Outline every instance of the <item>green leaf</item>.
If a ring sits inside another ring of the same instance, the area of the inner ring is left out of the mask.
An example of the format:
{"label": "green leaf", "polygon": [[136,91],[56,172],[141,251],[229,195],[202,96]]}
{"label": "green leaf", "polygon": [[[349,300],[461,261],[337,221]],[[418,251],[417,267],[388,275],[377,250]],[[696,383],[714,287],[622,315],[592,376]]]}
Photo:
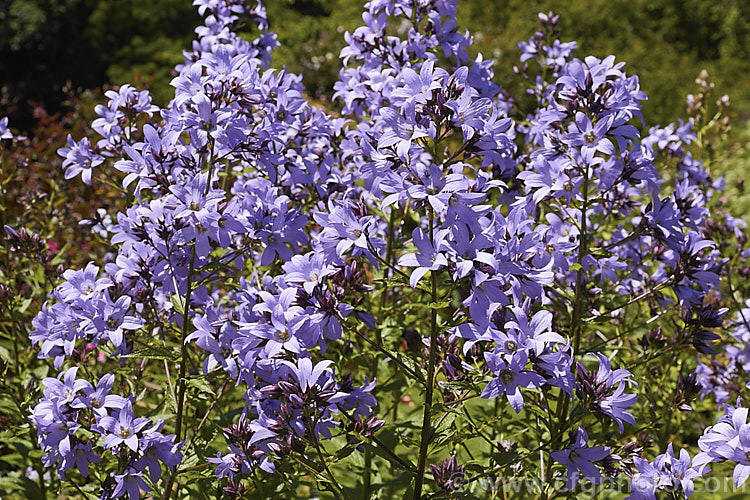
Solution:
{"label": "green leaf", "polygon": [[216,393],[208,383],[206,379],[202,377],[194,378],[189,379],[188,383],[188,387],[196,388],[199,391],[204,392],[216,397]]}
{"label": "green leaf", "polygon": [[12,357],[9,350],[2,346],[0,346],[0,358],[7,362],[11,362],[12,361]]}
{"label": "green leaf", "polygon": [[574,263],[569,266],[570,270],[575,271],[579,271],[583,268],[582,267],[579,263]]}
{"label": "green leaf", "polygon": [[356,445],[352,444],[349,444],[342,448],[337,451],[335,455],[337,461],[341,460],[351,455],[356,448]]}
{"label": "green leaf", "polygon": [[212,477],[214,476],[214,472],[210,466],[202,467],[183,472],[180,475],[182,482],[188,483],[203,478]]}
{"label": "green leaf", "polygon": [[199,464],[201,460],[197,453],[194,452],[195,448],[193,447],[188,455],[182,461],[179,467],[180,474],[187,469]]}
{"label": "green leaf", "polygon": [[502,466],[510,464],[516,461],[519,456],[517,452],[502,452],[500,453],[494,453],[493,457],[497,465]]}
{"label": "green leaf", "polygon": [[213,260],[205,265],[196,269],[196,271],[203,272],[212,272],[218,270],[230,269],[230,266],[226,263],[222,262],[218,260]]}
{"label": "green leaf", "polygon": [[177,414],[177,403],[175,399],[171,390],[168,390],[164,392],[165,396],[165,399],[173,414]]}
{"label": "green leaf", "polygon": [[466,380],[458,380],[456,381],[444,381],[440,383],[442,388],[454,391],[477,390],[476,386],[473,382]]}
{"label": "green leaf", "polygon": [[17,477],[7,476],[5,477],[0,477],[0,491],[5,493],[18,492],[22,492],[22,498],[25,498],[29,500],[43,500],[44,497],[38,485],[29,479],[23,476]]}
{"label": "green leaf", "polygon": [[27,310],[31,304],[33,300],[33,297],[29,297],[24,300],[18,310],[19,315],[20,314],[24,314]]}
{"label": "green leaf", "polygon": [[[418,380],[423,383],[426,381],[426,375],[421,367],[412,358],[407,355],[406,356],[402,356],[394,352],[390,352],[390,354],[404,364],[408,368],[413,371],[416,375]],[[407,375],[412,375],[411,373],[407,373]]]}
{"label": "green leaf", "polygon": [[66,242],[61,249],[57,251],[50,264],[52,266],[56,266],[64,262],[67,256],[66,254],[72,245],[72,242]]}
{"label": "green leaf", "polygon": [[385,284],[387,286],[410,286],[408,278],[404,276],[397,274],[395,276],[386,278],[382,278],[375,281]]}
{"label": "green leaf", "polygon": [[174,307],[175,312],[182,315],[184,312],[185,307],[184,306],[185,302],[184,301],[184,297],[178,294],[176,294],[171,296],[171,301]]}
{"label": "green leaf", "polygon": [[413,471],[406,469],[394,458],[389,454],[384,451],[380,446],[376,446],[371,444],[365,441],[362,445],[369,449],[382,458],[390,462],[393,466],[399,470],[405,470],[413,475]]}
{"label": "green leaf", "polygon": [[180,359],[180,354],[171,348],[159,346],[149,346],[135,351],[121,357],[128,358],[140,358],[160,360],[165,360],[175,362]]}
{"label": "green leaf", "polygon": [[441,301],[439,302],[432,302],[429,304],[429,308],[434,309],[442,309],[450,307],[451,303],[450,301]]}

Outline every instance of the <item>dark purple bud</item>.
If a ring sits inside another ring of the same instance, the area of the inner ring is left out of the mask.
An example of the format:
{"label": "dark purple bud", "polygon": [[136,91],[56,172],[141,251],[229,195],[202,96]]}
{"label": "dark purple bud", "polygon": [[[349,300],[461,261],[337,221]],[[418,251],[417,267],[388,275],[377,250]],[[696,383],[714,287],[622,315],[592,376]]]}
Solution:
{"label": "dark purple bud", "polygon": [[459,357],[451,353],[447,353],[445,359],[441,363],[441,367],[447,379],[452,380],[457,380],[463,378],[463,366],[461,361]]}
{"label": "dark purple bud", "polygon": [[403,333],[404,338],[407,346],[407,350],[412,351],[419,349],[422,345],[422,337],[416,330],[410,329],[406,329]]}
{"label": "dark purple bud", "polygon": [[699,352],[704,354],[713,355],[717,354],[717,351],[710,346],[711,342],[720,338],[719,335],[713,333],[702,329],[699,329],[692,332],[691,342],[694,348]]}
{"label": "dark purple bud", "polygon": [[370,437],[381,428],[385,425],[385,421],[377,419],[374,415],[370,415],[370,416],[363,419],[357,420],[352,426],[352,430],[359,435],[366,437]]}
{"label": "dark purple bud", "polygon": [[241,482],[237,483],[234,479],[230,479],[230,486],[223,488],[223,491],[231,498],[239,498],[243,496],[245,492],[245,486]]}
{"label": "dark purple bud", "polygon": [[0,302],[8,302],[13,298],[14,294],[12,290],[7,286],[3,284],[0,284]]}
{"label": "dark purple bud", "polygon": [[441,488],[447,491],[456,491],[463,485],[465,478],[465,466],[458,467],[455,454],[449,459],[442,462],[437,466],[433,464],[430,464],[430,469],[437,484]]}
{"label": "dark purple bud", "polygon": [[12,239],[11,241],[19,239],[19,235],[14,229],[7,225],[4,225],[4,229],[7,234],[9,239],[13,238]]}

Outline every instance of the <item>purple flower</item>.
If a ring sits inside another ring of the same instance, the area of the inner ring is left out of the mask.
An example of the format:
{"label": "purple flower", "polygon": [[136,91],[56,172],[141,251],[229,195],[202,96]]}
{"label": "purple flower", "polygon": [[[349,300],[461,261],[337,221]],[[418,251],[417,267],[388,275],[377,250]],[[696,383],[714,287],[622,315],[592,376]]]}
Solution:
{"label": "purple flower", "polygon": [[489,98],[478,98],[474,96],[469,88],[466,88],[457,99],[447,102],[446,106],[450,108],[453,112],[452,120],[454,126],[460,127],[462,131],[464,141],[466,142],[472,139],[477,131],[483,130],[485,125],[485,120],[488,115],[492,104]]}
{"label": "purple flower", "polygon": [[60,285],[57,289],[61,299],[67,302],[73,302],[79,299],[89,299],[96,293],[104,290],[112,285],[112,281],[106,278],[97,279],[99,272],[99,267],[90,261],[83,270],[76,271],[71,269],[67,270],[63,273],[63,277],[66,281]]}
{"label": "purple flower", "polygon": [[707,428],[697,443],[701,451],[694,459],[693,463],[702,473],[702,468],[707,464],[712,462],[731,461],[736,462],[733,479],[736,489],[750,477],[750,425],[747,421],[748,409],[740,407],[735,408],[725,404],[725,414],[716,425]]}
{"label": "purple flower", "polygon": [[267,292],[260,292],[259,296],[263,300],[253,307],[255,311],[270,313],[271,325],[246,325],[241,322],[240,327],[250,327],[252,334],[267,340],[265,350],[268,357],[273,356],[283,349],[298,354],[303,351],[296,333],[303,310],[301,307],[292,305],[297,295],[297,288],[287,288],[281,292],[278,297]]}
{"label": "purple flower", "polygon": [[334,273],[337,270],[332,266],[326,264],[324,254],[309,253],[304,255],[296,255],[289,261],[284,264],[283,268],[286,273],[284,280],[288,283],[302,283],[305,291],[309,294],[313,294],[313,289],[328,276]]}
{"label": "purple flower", "polygon": [[458,466],[457,464],[456,455],[452,455],[451,458],[442,462],[438,465],[430,464],[430,469],[438,486],[444,490],[451,492],[460,489],[465,479],[464,476],[465,466]]}
{"label": "purple flower", "polygon": [[149,418],[135,418],[130,401],[127,401],[120,411],[117,418],[109,416],[101,417],[99,424],[106,432],[104,442],[104,448],[112,448],[120,445],[124,443],[134,452],[138,451],[139,438],[138,433],[146,427],[149,422]]}
{"label": "purple flower", "polygon": [[132,315],[128,315],[131,303],[131,297],[126,295],[118,298],[116,302],[112,303],[109,297],[109,293],[105,290],[101,300],[97,302],[97,308],[99,313],[92,321],[102,335],[109,339],[115,347],[121,348],[125,341],[124,336],[125,330],[137,330],[144,325],[144,321]]}
{"label": "purple flower", "polygon": [[663,486],[663,477],[660,470],[652,463],[639,457],[634,457],[633,461],[638,473],[634,474],[630,486],[631,495],[628,498],[628,500],[656,500],[656,493],[657,489]]}
{"label": "purple flower", "polygon": [[612,143],[605,136],[611,127],[614,117],[612,116],[599,119],[594,126],[589,117],[581,112],[577,112],[575,120],[575,124],[571,124],[569,133],[563,137],[563,141],[571,146],[580,146],[584,155],[599,152],[609,155],[615,154],[615,149]]}
{"label": "purple flower", "polygon": [[90,385],[84,389],[84,394],[78,407],[91,408],[96,413],[102,416],[108,416],[108,409],[112,409],[121,410],[128,402],[128,400],[118,395],[109,394],[114,382],[115,378],[113,374],[106,374],[98,382],[95,389]]}
{"label": "purple flower", "polygon": [[182,455],[177,449],[182,445],[174,443],[174,435],[166,436],[157,431],[161,428],[161,423],[152,429],[148,429],[144,432],[144,436],[140,443],[142,455],[134,464],[137,470],[144,470],[148,467],[150,480],[155,483],[161,478],[161,467],[160,462],[167,466],[170,471],[182,462]]}
{"label": "purple flower", "polygon": [[424,104],[432,98],[433,91],[442,88],[438,78],[444,78],[448,75],[444,70],[434,67],[434,62],[430,60],[423,62],[419,73],[410,68],[404,68],[402,75],[404,86],[394,90],[391,94],[392,98],[404,99],[404,107],[416,104]]}
{"label": "purple flower", "polygon": [[377,146],[379,150],[392,147],[399,159],[407,163],[412,155],[412,146],[417,140],[421,139],[434,137],[435,133],[434,124],[426,127],[417,121],[416,112],[413,107],[408,107],[404,110],[405,116],[391,108],[384,108],[380,110],[380,115],[387,128],[378,141]]}
{"label": "purple flower", "polygon": [[71,451],[69,439],[65,439],[60,444],[59,450],[62,457],[60,465],[58,469],[61,481],[65,479],[64,475],[64,471],[74,467],[80,472],[83,477],[88,477],[89,464],[93,463],[97,463],[101,461],[101,457],[92,451],[93,442],[78,443]]}
{"label": "purple flower", "polygon": [[447,266],[448,262],[443,252],[448,249],[446,240],[449,234],[449,230],[445,229],[436,232],[433,239],[420,228],[416,228],[413,233],[413,241],[418,251],[417,253],[409,253],[402,256],[398,261],[399,265],[417,268],[412,272],[410,278],[410,285],[415,288],[420,279],[429,271],[437,271]]}
{"label": "purple flower", "polygon": [[[637,394],[624,394],[626,383],[632,383],[637,386],[631,378],[633,373],[623,369],[612,370],[610,361],[604,354],[596,353],[599,363],[599,369],[595,372],[590,372],[586,370],[582,363],[578,363],[577,375],[580,380],[579,395],[596,411],[612,418],[618,425],[621,433],[624,429],[623,422],[635,424],[635,419],[629,410],[637,399]],[[613,393],[611,389],[617,384]]]}
{"label": "purple flower", "polygon": [[672,442],[670,443],[665,454],[659,455],[652,463],[639,457],[634,457],[634,464],[638,472],[633,475],[630,486],[631,494],[626,500],[656,500],[656,494],[660,489],[673,492],[682,491],[684,498],[688,498],[692,495],[694,488],[693,479],[702,476],[706,471],[699,471],[692,467],[690,457],[686,450],[681,449],[679,459],[674,455]]}
{"label": "purple flower", "polygon": [[45,386],[44,392],[45,398],[51,401],[55,401],[57,405],[70,404],[82,397],[77,393],[82,390],[91,389],[91,384],[84,380],[76,379],[78,367],[73,367],[58,375],[58,378],[46,378],[42,381]]}
{"label": "purple flower", "polygon": [[142,477],[142,473],[137,471],[132,468],[128,468],[124,474],[114,475],[116,485],[112,494],[114,498],[118,498],[126,494],[128,495],[129,500],[138,500],[140,497],[140,491],[151,491],[151,489]]}
{"label": "purple flower", "polygon": [[576,485],[581,477],[586,477],[596,484],[601,483],[601,475],[598,468],[592,462],[599,461],[605,459],[609,454],[609,448],[601,446],[588,447],[588,435],[583,427],[579,427],[575,436],[574,445],[570,448],[560,451],[554,451],[550,453],[551,457],[560,463],[567,466],[567,477],[566,488],[572,490]]}
{"label": "purple flower", "polygon": [[735,488],[739,488],[750,476],[750,425],[746,424],[740,427],[737,444],[733,446],[732,451],[728,458],[737,463],[734,469],[733,478]]}
{"label": "purple flower", "polygon": [[8,117],[0,118],[0,139],[13,139],[13,134],[8,128]]}
{"label": "purple flower", "polygon": [[544,378],[538,374],[524,369],[528,359],[528,354],[524,351],[517,351],[509,356],[502,356],[489,352],[483,354],[490,371],[497,376],[490,381],[481,393],[482,398],[490,399],[498,397],[504,393],[516,413],[520,412],[523,406],[523,397],[519,387],[538,387],[544,383]]}
{"label": "purple flower", "polygon": [[100,165],[104,162],[104,158],[98,154],[91,151],[88,138],[83,138],[77,144],[69,134],[67,142],[70,147],[58,149],[58,154],[64,158],[63,167],[65,170],[65,178],[68,179],[74,177],[80,173],[83,181],[87,185],[91,185],[91,179],[92,169]]}

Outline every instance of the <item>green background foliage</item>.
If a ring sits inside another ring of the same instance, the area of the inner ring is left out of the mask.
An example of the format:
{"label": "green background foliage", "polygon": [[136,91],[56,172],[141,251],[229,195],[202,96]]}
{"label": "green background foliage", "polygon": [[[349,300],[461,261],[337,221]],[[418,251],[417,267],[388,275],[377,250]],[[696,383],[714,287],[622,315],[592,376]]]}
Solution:
{"label": "green background foliage", "polygon": [[[497,83],[511,82],[512,68],[518,61],[517,41],[528,39],[537,27],[536,12],[552,10],[560,15],[564,40],[578,40],[580,53],[603,57],[613,53],[619,61],[626,61],[629,73],[637,73],[650,99],[643,107],[647,123],[671,121],[683,111],[684,97],[701,69],[706,68],[722,92],[730,94],[739,113],[750,113],[750,3],[742,0],[524,0],[464,0],[460,3],[459,24],[475,34],[474,50],[496,60]],[[0,5],[0,68],[7,97],[22,107],[29,98],[53,107],[60,99],[60,90],[69,80],[74,88],[93,88],[101,85],[135,81],[151,88],[158,103],[165,104],[170,95],[170,68],[181,60],[181,51],[188,46],[199,18],[189,0],[1,0]],[[339,64],[335,61],[344,43],[344,30],[352,31],[361,24],[362,0],[277,0],[266,2],[270,24],[283,46],[275,53],[275,64],[304,74],[307,88],[316,97],[331,95]]]}

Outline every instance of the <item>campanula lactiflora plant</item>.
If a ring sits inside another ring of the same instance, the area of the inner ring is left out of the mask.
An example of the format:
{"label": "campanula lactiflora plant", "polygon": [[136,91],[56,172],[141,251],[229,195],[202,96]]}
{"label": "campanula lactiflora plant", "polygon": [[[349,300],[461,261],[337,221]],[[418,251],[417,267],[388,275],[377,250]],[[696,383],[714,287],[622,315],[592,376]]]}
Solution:
{"label": "campanula lactiflora plant", "polygon": [[[45,467],[55,468],[60,492],[106,498],[151,496],[165,498],[579,498],[598,488],[603,495],[636,499],[688,498],[709,474],[732,475],[735,489],[750,477],[750,435],[745,388],[750,368],[750,311],[745,223],[731,216],[721,195],[725,184],[702,152],[722,122],[728,102],[711,105],[711,86],[703,75],[687,121],[649,129],[641,118],[645,94],[621,61],[576,54],[576,43],[561,41],[557,16],[540,13],[540,31],[523,43],[517,75],[528,81],[528,96],[512,96],[493,80],[493,61],[471,52],[472,36],[457,26],[457,0],[370,0],[365,7],[363,26],[347,34],[333,112],[307,101],[301,77],[270,66],[276,42],[259,1],[193,0],[204,20],[173,81],[175,96],[164,109],[154,105],[148,93],[124,84],[96,109],[95,137],[72,137],[60,152],[66,177],[114,184],[127,202],[125,209],[102,216],[95,226],[114,249],[103,261],[67,271],[34,321],[30,339],[60,373],[44,380],[44,394],[30,409]],[[251,25],[259,35],[250,42],[236,33]],[[10,245],[21,238],[9,227]]]}

